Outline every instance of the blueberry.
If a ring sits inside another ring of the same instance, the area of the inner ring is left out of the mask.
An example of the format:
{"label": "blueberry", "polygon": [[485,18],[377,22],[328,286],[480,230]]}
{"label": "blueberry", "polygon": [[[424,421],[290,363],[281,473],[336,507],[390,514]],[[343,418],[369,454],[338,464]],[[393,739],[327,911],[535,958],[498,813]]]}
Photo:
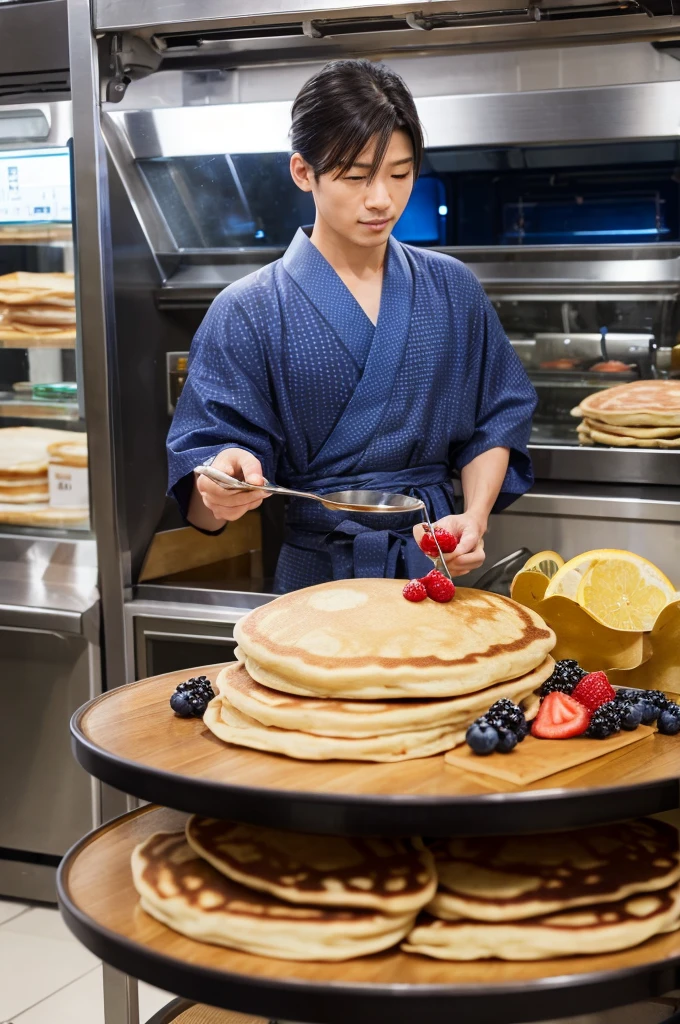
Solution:
{"label": "blueberry", "polygon": [[516,734],[518,742],[522,742],[530,732],[530,727],[525,718],[517,729]]}
{"label": "blueberry", "polygon": [[184,693],[180,692],[174,692],[170,699],[170,708],[180,717],[185,718],[189,717],[194,713],[191,703]]}
{"label": "blueberry", "polygon": [[640,703],[631,703],[624,701],[617,701],[621,709],[621,728],[626,731],[633,731],[641,724],[643,717],[643,709]]}
{"label": "blueberry", "polygon": [[659,716],[657,725],[659,733],[666,735],[677,735],[680,731],[680,716],[667,709],[661,712]]}
{"label": "blueberry", "polygon": [[642,707],[642,724],[649,725],[658,719],[660,712],[659,708],[658,708],[647,700],[638,701],[638,706]]}
{"label": "blueberry", "polygon": [[518,738],[515,732],[507,728],[499,731],[499,736],[498,743],[496,748],[499,753],[509,753],[515,748],[518,742]]}
{"label": "blueberry", "polygon": [[480,756],[484,756],[493,752],[496,748],[499,742],[499,734],[497,730],[486,722],[479,720],[467,729],[466,737],[466,741],[474,753]]}

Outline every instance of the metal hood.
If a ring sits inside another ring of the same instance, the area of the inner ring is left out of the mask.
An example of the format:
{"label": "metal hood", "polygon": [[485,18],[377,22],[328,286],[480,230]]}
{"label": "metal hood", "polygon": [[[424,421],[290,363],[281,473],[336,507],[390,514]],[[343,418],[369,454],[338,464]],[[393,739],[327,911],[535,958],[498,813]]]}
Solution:
{"label": "metal hood", "polygon": [[461,47],[485,49],[575,44],[644,38],[653,41],[680,37],[680,0],[439,0],[426,0],[420,4],[395,2],[391,0],[352,0],[341,4],[334,0],[255,0],[203,0],[200,5],[190,0],[92,0],[94,28],[100,32],[128,32],[144,39],[161,58],[161,67],[223,67],[284,61],[316,61],[349,54],[384,57],[415,53],[452,52]]}

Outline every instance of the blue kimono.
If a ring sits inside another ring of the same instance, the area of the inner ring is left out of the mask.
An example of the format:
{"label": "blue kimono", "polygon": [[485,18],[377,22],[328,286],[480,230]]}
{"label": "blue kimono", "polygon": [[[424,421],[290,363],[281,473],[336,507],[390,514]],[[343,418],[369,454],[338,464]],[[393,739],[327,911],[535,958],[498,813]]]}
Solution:
{"label": "blue kimono", "polygon": [[[477,279],[464,265],[448,256],[389,240],[378,323],[374,326],[343,282],[301,229],[283,258],[231,285],[215,299],[192,343],[188,375],[168,437],[169,484],[185,514],[191,492],[193,468],[227,447],[245,448],[260,460],[266,478],[289,487],[323,493],[355,488],[388,490],[422,497],[434,521],[455,511],[451,478],[480,453],[497,446],[511,448],[510,465],[495,510],[501,510],[532,486],[532,471],[527,449],[536,394]],[[432,566],[412,539],[413,514],[380,516],[331,512],[314,502],[294,498],[288,503],[285,538],[276,573],[275,592],[280,593],[333,579],[370,576],[411,577],[423,575]]]}

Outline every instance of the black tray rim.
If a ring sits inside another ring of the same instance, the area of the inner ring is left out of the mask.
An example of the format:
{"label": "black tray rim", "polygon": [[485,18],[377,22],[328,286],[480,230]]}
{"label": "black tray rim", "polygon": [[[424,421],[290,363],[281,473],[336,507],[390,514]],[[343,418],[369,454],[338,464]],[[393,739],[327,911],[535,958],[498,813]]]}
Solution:
{"label": "black tray rim", "polygon": [[[348,1012],[355,1024],[375,1024],[377,1013],[389,1014],[390,1024],[412,1024],[415,1014],[427,1014],[428,1024],[451,1024],[452,1019],[473,1019],[476,1024],[523,1024],[590,1013],[638,1002],[673,991],[680,979],[680,946],[676,957],[620,970],[547,976],[529,984],[525,982],[497,985],[427,985],[367,983],[318,982],[289,978],[269,978],[202,967],[157,952],[144,945],[121,936],[93,920],[73,901],[68,890],[68,874],[80,851],[99,833],[111,830],[156,808],[144,807],[126,813],[87,834],[68,850],[57,871],[57,893],[60,912],[71,932],[86,948],[119,971],[184,998],[234,1011],[254,1014],[270,1019],[294,1020],[303,1024],[346,1024]],[[343,961],[336,965],[341,979]]]}
{"label": "black tray rim", "polygon": [[387,836],[426,835],[433,838],[460,835],[509,835],[561,830],[625,820],[680,808],[680,778],[672,776],[635,785],[577,789],[559,788],[453,797],[338,793],[299,791],[230,784],[187,776],[154,768],[113,754],[89,740],[80,729],[80,719],[101,694],[75,712],[71,720],[72,747],[76,759],[89,774],[123,792],[149,802],[186,812],[297,831],[341,835],[374,835]]}

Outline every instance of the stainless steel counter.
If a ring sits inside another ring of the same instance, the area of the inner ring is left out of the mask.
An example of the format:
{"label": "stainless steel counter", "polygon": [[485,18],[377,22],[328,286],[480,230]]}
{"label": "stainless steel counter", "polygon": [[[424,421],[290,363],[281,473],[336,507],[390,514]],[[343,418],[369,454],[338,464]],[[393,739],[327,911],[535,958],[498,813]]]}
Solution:
{"label": "stainless steel counter", "polygon": [[61,857],[73,842],[100,821],[99,787],[75,762],[70,752],[69,717],[77,707],[101,691],[99,602],[95,543],[88,539],[51,539],[26,535],[0,535],[0,692],[4,691],[4,705],[12,711],[0,719],[0,775],[13,783],[0,789],[0,895],[54,901],[54,872]]}
{"label": "stainless steel counter", "polygon": [[99,596],[97,588],[96,546],[94,540],[80,539],[71,541],[26,535],[0,535],[0,620],[3,624],[29,628],[33,626],[81,635],[92,643],[99,644]]}

